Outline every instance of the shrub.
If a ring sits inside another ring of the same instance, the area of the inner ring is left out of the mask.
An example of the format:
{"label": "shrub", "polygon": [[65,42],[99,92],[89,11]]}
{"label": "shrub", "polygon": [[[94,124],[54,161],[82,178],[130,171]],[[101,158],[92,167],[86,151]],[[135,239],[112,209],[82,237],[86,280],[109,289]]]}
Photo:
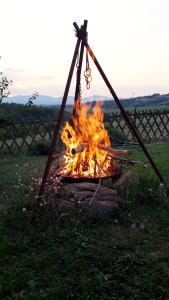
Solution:
{"label": "shrub", "polygon": [[[33,155],[48,155],[49,153],[52,141],[52,139],[48,140],[40,139],[42,140],[37,141],[36,143],[32,144],[31,148],[28,150],[28,154]],[[63,146],[64,147],[62,142],[61,141],[60,137],[59,136],[57,143],[55,147],[55,151],[56,153],[59,152],[59,153],[63,150]]]}
{"label": "shrub", "polygon": [[113,144],[115,143],[117,144],[121,143],[120,144],[126,143],[124,142],[128,141],[128,138],[126,134],[127,133],[122,132],[115,128],[112,128],[108,126],[107,128],[109,135],[110,138]]}
{"label": "shrub", "polygon": [[32,145],[30,149],[28,150],[28,154],[33,155],[48,155],[49,153],[51,143],[48,139],[48,141],[44,140],[40,140],[38,141]]}

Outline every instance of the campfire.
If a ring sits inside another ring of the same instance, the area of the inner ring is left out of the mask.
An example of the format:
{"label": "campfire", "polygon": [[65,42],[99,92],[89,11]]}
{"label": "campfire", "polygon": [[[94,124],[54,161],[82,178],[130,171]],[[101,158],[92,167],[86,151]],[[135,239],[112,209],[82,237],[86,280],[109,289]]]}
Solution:
{"label": "campfire", "polygon": [[[103,70],[88,43],[87,20],[84,20],[84,24],[80,28],[75,21],[73,24],[75,29],[77,40],[66,84],[62,102],[57,122],[55,127],[50,151],[42,179],[37,199],[37,207],[39,208],[43,201],[45,187],[47,186],[49,173],[54,157],[55,148],[58,137],[71,82],[75,66],[77,65],[75,98],[74,105],[73,115],[70,123],[67,122],[61,133],[61,138],[66,147],[66,151],[58,160],[59,168],[54,171],[53,179],[57,178],[59,182],[64,177],[70,177],[75,181],[80,178],[84,181],[87,179],[99,179],[99,185],[96,189],[90,184],[90,189],[87,185],[87,189],[94,190],[95,191],[90,202],[91,205],[96,195],[97,191],[101,194],[101,184],[102,178],[113,177],[120,174],[120,162],[135,164],[135,162],[120,157],[120,155],[124,155],[129,154],[127,150],[112,149],[109,136],[104,124],[104,116],[101,102],[97,102],[94,108],[87,104],[83,104],[81,101],[81,77],[84,49],[86,49],[86,68],[84,73],[86,84],[86,88],[89,89],[91,80],[92,79],[88,56],[90,56],[109,90],[119,109],[130,131],[144,152],[147,158],[159,179],[162,184],[164,180],[143,142],[140,135],[126,112]],[[110,191],[105,191],[104,188],[102,194],[105,201],[105,195],[111,195]],[[87,199],[89,192],[88,190],[83,196]],[[86,182],[83,182],[82,189],[84,190]],[[79,196],[76,190],[75,195]],[[68,191],[71,190],[68,185]],[[69,194],[67,198],[71,198]]]}
{"label": "campfire", "polygon": [[65,151],[57,160],[58,168],[51,175],[52,189],[59,200],[57,209],[59,213],[74,211],[83,212],[86,214],[95,214],[103,215],[111,213],[116,213],[120,202],[120,198],[116,190],[108,187],[107,184],[113,185],[112,178],[117,182],[122,175],[121,162],[127,160],[118,156],[128,154],[128,150],[114,149],[112,148],[110,138],[104,124],[104,115],[102,107],[103,102],[98,100],[93,108],[92,105],[83,103],[80,97],[74,101],[73,114],[70,122],[67,121],[61,133],[61,139],[65,146]]}
{"label": "campfire", "polygon": [[102,101],[97,101],[95,106],[92,108],[90,104],[84,104],[79,100],[74,102],[74,114],[72,117],[71,123],[67,122],[61,133],[61,138],[66,147],[66,151],[62,158],[62,164],[58,170],[55,175],[66,175],[72,178],[101,178],[114,175],[119,173],[119,169],[120,167],[118,162],[119,158],[119,155],[124,155],[128,154],[128,150],[120,150],[111,148],[111,144],[109,136],[107,131],[104,125],[104,115],[102,107]]}

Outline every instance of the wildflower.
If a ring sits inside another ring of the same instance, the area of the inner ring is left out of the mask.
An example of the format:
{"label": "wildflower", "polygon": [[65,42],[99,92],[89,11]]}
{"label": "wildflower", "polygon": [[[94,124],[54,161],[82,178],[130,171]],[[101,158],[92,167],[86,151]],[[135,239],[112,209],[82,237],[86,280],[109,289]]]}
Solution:
{"label": "wildflower", "polygon": [[131,226],[131,228],[136,228],[136,223],[133,223]]}
{"label": "wildflower", "polygon": [[144,227],[144,224],[140,224],[140,228],[143,229],[144,229],[145,225]]}

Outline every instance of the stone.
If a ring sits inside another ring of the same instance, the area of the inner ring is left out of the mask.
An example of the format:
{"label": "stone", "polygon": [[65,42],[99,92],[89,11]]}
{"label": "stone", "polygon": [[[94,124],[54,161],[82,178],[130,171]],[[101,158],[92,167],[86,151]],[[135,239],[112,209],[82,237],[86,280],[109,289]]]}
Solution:
{"label": "stone", "polygon": [[58,192],[59,198],[60,200],[58,204],[58,211],[63,212],[63,211],[68,212],[76,210],[83,213],[87,215],[95,215],[99,216],[112,215],[117,215],[117,211],[119,207],[119,203],[122,201],[116,190],[111,189],[104,186],[100,185],[98,190],[91,204],[91,200],[95,192],[99,185],[94,183],[88,182],[83,182],[79,183],[63,184],[61,188]]}
{"label": "stone", "polygon": [[101,217],[106,215],[110,215],[112,216],[117,215],[117,210],[118,212],[119,205],[117,202],[113,201],[100,201],[94,200],[90,205],[90,201],[86,200],[85,200],[80,203],[79,207],[83,213],[87,214],[88,215],[94,215],[101,216]]}
{"label": "stone", "polygon": [[64,211],[68,212],[75,211],[75,206],[73,202],[62,199],[61,199],[58,204],[58,208],[57,206],[58,212],[66,212]]}
{"label": "stone", "polygon": [[113,184],[113,188],[117,190],[118,191],[124,190],[123,189],[131,184],[136,185],[134,186],[138,186],[140,183],[139,177],[137,173],[133,172],[128,172],[123,175]]}
{"label": "stone", "polygon": [[102,179],[102,185],[103,185],[109,188],[112,188],[113,184],[112,178],[110,177]]}
{"label": "stone", "polygon": [[[76,183],[63,185],[61,189],[59,194],[67,200],[68,200],[72,197],[77,201],[83,201],[87,199],[91,199],[98,186],[98,184],[87,182],[83,182],[81,183]],[[100,185],[99,189],[95,197],[95,200],[98,201],[114,201],[114,200],[118,201],[119,199],[119,197],[116,190],[114,189],[115,190],[106,187],[102,185]]]}

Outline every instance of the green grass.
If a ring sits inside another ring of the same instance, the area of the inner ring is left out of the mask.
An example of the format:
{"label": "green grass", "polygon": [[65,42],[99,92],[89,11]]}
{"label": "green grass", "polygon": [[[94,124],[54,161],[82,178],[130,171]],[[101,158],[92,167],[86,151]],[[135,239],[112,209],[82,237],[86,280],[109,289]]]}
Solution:
{"label": "green grass", "polygon": [[[157,145],[152,145],[150,144],[145,146],[153,159],[161,174],[164,178],[165,182],[169,185],[169,171],[168,173],[169,167],[169,145],[165,144]],[[140,147],[138,148],[132,149],[134,148],[129,149],[129,158],[133,159],[133,158],[141,162],[140,166],[134,167],[134,171],[135,169],[140,175],[140,176],[145,178],[145,180],[149,182],[151,180],[155,181],[157,183],[158,181],[153,169],[150,166],[147,158]]]}
{"label": "green grass", "polygon": [[[50,300],[60,299],[99,300],[145,299],[150,300],[169,299],[169,237],[168,233],[169,225],[169,208],[163,204],[159,190],[159,183],[150,167],[137,167],[131,168],[139,173],[141,179],[140,188],[131,187],[125,191],[124,202],[116,219],[81,218],[80,216],[63,216],[58,219],[50,204],[43,208],[40,214],[34,212],[36,188],[36,178],[42,175],[46,157],[25,157],[2,159],[0,163],[0,203],[8,204],[8,209],[5,213],[1,211],[0,230],[0,300],[22,299],[21,294],[25,300],[45,299]],[[151,146],[149,148],[167,182],[169,182],[169,173],[168,146]],[[142,160],[146,166],[146,160],[141,151],[136,149],[132,149],[129,157]]]}

